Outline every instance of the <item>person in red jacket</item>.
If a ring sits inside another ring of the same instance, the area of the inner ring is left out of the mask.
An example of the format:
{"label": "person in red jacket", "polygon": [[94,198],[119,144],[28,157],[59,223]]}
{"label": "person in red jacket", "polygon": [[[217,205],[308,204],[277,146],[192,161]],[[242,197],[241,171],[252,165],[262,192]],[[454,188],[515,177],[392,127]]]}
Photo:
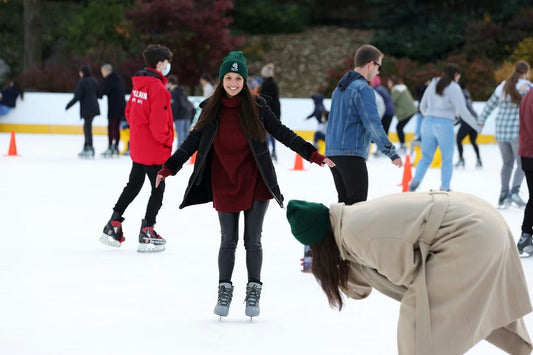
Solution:
{"label": "person in red jacket", "polygon": [[307,142],[281,123],[269,106],[264,98],[253,95],[247,83],[248,72],[244,55],[241,51],[232,51],[224,59],[219,71],[220,82],[212,96],[201,104],[202,110],[198,121],[186,139],[175,152],[164,164],[157,177],[157,182],[162,183],[165,178],[178,172],[196,150],[197,155],[193,172],[186,190],[184,200],[181,207],[213,201],[214,207],[217,211],[221,229],[221,242],[218,257],[219,278],[218,301],[213,313],[227,317],[233,294],[232,276],[238,239],[239,217],[242,211],[244,215],[244,240],[248,277],[245,314],[250,317],[259,316],[259,300],[262,287],[261,272],[263,255],[261,240],[263,222],[270,200],[273,199],[283,208],[283,200],[266,140],[267,133],[309,161],[321,165],[335,166],[333,162],[319,153],[311,143]]}
{"label": "person in red jacket", "polygon": [[149,45],[143,53],[144,60],[147,67],[132,76],[133,88],[125,110],[125,115],[130,127],[130,156],[132,160],[132,166],[128,182],[114,207],[111,218],[104,228],[100,241],[111,246],[119,247],[125,239],[122,230],[123,214],[128,206],[136,197],[142,188],[147,175],[152,188],[146,211],[145,217],[142,221],[139,237],[138,252],[153,252],[165,250],[165,240],[155,232],[154,228],[156,217],[161,206],[164,192],[164,185],[156,187],[156,177],[164,162],[170,157],[174,136],[173,120],[170,102],[171,95],[166,88],[167,80],[165,76],[169,73],[171,67],[172,53],[167,47],[160,45]]}
{"label": "person in red jacket", "polygon": [[519,111],[519,140],[518,155],[520,156],[522,168],[525,174],[529,192],[529,197],[524,212],[523,222],[521,228],[522,232],[521,237],[517,245],[520,256],[533,256],[533,243],[532,239],[533,229],[533,201],[531,197],[531,192],[533,189],[533,88],[530,88],[528,93],[521,100]]}

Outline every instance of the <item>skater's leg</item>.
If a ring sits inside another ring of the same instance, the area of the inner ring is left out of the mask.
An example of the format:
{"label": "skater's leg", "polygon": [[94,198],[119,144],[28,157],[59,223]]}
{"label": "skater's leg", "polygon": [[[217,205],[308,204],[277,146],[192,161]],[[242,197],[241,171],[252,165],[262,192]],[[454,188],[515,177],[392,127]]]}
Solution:
{"label": "skater's leg", "polygon": [[253,282],[260,282],[260,277],[262,265],[263,255],[261,240],[262,230],[264,219],[269,203],[269,201],[254,201],[251,209],[244,211],[244,244],[246,251],[246,262],[248,274],[248,281]]}
{"label": "skater's leg", "polygon": [[151,194],[149,199],[145,216],[145,219],[147,223],[147,226],[154,226],[158,212],[162,206],[162,202],[165,189],[165,184],[163,180],[157,188],[155,186],[157,174],[160,169],[161,169],[162,165],[143,165],[144,170],[150,181],[151,185]]}
{"label": "skater's leg", "polygon": [[219,219],[221,230],[221,242],[218,257],[219,279],[219,283],[230,283],[231,281],[233,271],[235,262],[235,255],[238,239],[239,212],[234,213],[222,212],[218,212]]}
{"label": "skater's leg", "polygon": [[122,215],[131,202],[133,201],[141,190],[144,183],[145,177],[145,173],[144,169],[142,165],[134,162],[132,162],[132,166],[129,177],[128,183],[127,183],[114,208],[114,210]]}

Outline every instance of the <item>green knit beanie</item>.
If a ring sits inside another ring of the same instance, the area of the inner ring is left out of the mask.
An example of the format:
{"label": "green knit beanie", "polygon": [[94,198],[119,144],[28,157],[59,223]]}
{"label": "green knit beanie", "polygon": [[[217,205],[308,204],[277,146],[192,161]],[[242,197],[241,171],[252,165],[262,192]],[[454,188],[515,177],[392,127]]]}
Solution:
{"label": "green knit beanie", "polygon": [[239,73],[244,79],[246,82],[248,78],[248,70],[246,64],[246,60],[242,52],[243,51],[231,51],[224,59],[219,72],[219,79],[222,80],[225,74],[229,72]]}
{"label": "green knit beanie", "polygon": [[321,241],[331,229],[331,225],[329,215],[329,209],[322,204],[297,200],[292,200],[288,203],[286,215],[291,227],[291,231],[295,238],[303,244],[306,245],[311,245]]}

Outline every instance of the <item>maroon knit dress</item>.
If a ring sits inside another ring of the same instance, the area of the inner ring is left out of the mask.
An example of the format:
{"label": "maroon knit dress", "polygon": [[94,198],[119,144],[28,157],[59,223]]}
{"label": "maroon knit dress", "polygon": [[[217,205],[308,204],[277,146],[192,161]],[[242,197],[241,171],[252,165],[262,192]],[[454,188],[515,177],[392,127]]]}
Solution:
{"label": "maroon knit dress", "polygon": [[222,98],[220,116],[219,129],[214,139],[211,163],[211,180],[214,208],[220,212],[237,212],[250,209],[254,200],[268,200],[272,198],[258,170],[257,164],[252,153],[249,142],[242,129],[239,121],[240,97]]}

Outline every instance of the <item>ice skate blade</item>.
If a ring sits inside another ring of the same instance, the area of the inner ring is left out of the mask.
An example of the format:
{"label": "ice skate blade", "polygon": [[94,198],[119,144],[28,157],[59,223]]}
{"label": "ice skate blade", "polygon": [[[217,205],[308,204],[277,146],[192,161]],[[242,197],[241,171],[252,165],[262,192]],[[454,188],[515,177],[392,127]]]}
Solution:
{"label": "ice skate blade", "polygon": [[138,247],[137,251],[143,253],[157,252],[161,252],[165,250],[165,246],[164,244],[160,245],[156,245],[149,243],[140,243]]}
{"label": "ice skate blade", "polygon": [[120,242],[116,240],[112,237],[104,233],[101,236],[99,239],[100,242],[107,245],[118,248],[119,247],[121,246],[121,242]]}

